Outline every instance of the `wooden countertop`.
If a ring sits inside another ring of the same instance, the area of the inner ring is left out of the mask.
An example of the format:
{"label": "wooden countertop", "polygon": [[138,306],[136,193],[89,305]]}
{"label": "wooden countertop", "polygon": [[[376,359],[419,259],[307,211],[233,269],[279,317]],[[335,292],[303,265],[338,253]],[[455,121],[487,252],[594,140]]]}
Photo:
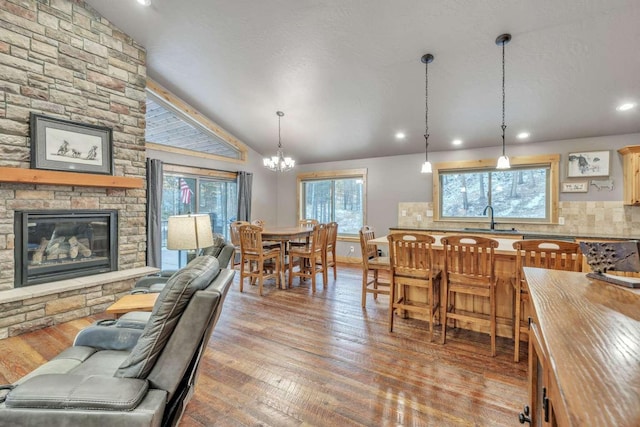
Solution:
{"label": "wooden countertop", "polygon": [[429,228],[401,226],[396,226],[389,229],[393,231],[415,231],[435,233],[458,234],[471,234],[490,235],[497,238],[526,239],[554,239],[567,240],[571,241],[584,239],[591,240],[640,240],[640,235],[630,236],[617,236],[595,235],[582,234],[570,235],[559,233],[543,232],[529,231],[518,229],[504,229],[490,230],[487,225],[486,229],[482,228],[475,228],[471,229],[457,228],[427,227]]}
{"label": "wooden countertop", "polygon": [[585,274],[525,267],[524,271],[529,288],[534,317],[546,346],[552,374],[558,387],[561,402],[552,402],[561,419],[571,426],[640,426],[640,290],[621,287],[586,278]]}
{"label": "wooden countertop", "polygon": [[[515,256],[516,251],[513,247],[514,238],[503,238],[491,237],[495,240],[498,241],[499,245],[495,252],[498,254],[513,255]],[[446,237],[446,234],[442,234],[428,233],[435,238],[436,242],[432,246],[434,250],[442,249],[441,238]],[[379,245],[388,245],[387,235],[386,236],[378,237],[369,241],[371,243]]]}

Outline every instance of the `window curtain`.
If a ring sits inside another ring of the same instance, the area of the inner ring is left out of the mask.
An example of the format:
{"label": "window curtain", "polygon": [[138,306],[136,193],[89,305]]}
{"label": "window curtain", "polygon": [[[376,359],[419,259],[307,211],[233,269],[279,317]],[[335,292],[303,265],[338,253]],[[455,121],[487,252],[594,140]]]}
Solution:
{"label": "window curtain", "polygon": [[237,215],[237,221],[251,221],[251,207],[252,185],[253,174],[248,172],[241,172],[243,171],[237,173],[237,190],[238,194]]}
{"label": "window curtain", "polygon": [[147,256],[147,265],[154,267],[161,268],[161,246],[162,242],[161,231],[161,209],[163,186],[163,161],[156,159],[147,159]]}

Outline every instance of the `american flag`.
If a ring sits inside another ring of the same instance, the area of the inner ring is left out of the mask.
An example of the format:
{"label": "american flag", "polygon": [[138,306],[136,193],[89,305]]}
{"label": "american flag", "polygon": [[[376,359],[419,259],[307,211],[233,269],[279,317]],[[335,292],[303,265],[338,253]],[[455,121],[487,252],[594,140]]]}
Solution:
{"label": "american flag", "polygon": [[180,178],[179,181],[181,202],[185,204],[190,204],[192,193],[193,195],[191,188],[190,190],[189,186],[183,178]]}

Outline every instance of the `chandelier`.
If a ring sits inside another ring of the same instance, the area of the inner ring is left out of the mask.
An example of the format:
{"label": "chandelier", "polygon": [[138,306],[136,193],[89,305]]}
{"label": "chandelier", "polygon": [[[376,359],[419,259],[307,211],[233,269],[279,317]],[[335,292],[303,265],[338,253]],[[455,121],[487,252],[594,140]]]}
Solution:
{"label": "chandelier", "polygon": [[425,161],[422,166],[421,173],[432,173],[432,165],[428,158],[428,140],[429,136],[428,129],[428,64],[434,60],[434,56],[431,54],[426,54],[421,57],[421,62],[425,64],[425,132],[424,136],[425,140]]}
{"label": "chandelier", "polygon": [[281,141],[281,127],[280,122],[281,118],[285,114],[281,111],[277,111],[276,113],[278,117],[278,147],[276,155],[269,158],[263,158],[263,165],[267,168],[273,171],[278,172],[285,172],[290,170],[295,166],[295,161],[290,157],[285,157],[283,151]]}
{"label": "chandelier", "polygon": [[502,133],[502,156],[499,157],[496,168],[499,169],[510,169],[510,162],[508,158],[505,153],[505,130],[507,126],[505,124],[505,50],[504,46],[511,40],[511,34],[503,34],[498,36],[496,40],[496,44],[502,47],[502,127],[501,125]]}

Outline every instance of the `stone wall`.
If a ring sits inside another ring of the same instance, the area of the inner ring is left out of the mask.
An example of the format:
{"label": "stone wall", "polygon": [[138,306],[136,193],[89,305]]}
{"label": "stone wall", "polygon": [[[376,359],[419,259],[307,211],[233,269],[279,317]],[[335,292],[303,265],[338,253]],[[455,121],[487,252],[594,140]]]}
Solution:
{"label": "stone wall", "polygon": [[0,339],[6,338],[75,319],[97,314],[103,313],[107,307],[125,294],[129,294],[136,280],[140,277],[158,271],[151,267],[142,267],[72,279],[40,285],[26,287],[0,292]]}
{"label": "stone wall", "polygon": [[[113,130],[114,175],[146,178],[144,142],[145,115],[146,51],[80,0],[0,0],[0,167],[30,168],[29,114],[33,112],[82,123],[106,126]],[[14,287],[14,211],[26,209],[118,209],[119,248],[118,265],[120,270],[146,266],[146,189],[84,188],[80,182],[75,186],[54,186],[0,183],[0,291]]]}

